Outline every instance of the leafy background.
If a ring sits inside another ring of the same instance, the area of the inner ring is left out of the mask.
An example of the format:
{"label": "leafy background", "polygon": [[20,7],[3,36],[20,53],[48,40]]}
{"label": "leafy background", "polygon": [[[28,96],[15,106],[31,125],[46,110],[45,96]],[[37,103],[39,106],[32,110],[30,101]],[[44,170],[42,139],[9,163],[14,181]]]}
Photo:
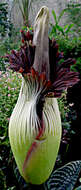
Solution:
{"label": "leafy background", "polygon": [[[72,66],[72,70],[79,72],[80,82],[63,94],[61,98],[58,100],[59,106],[62,122],[62,129],[63,127],[61,143],[55,166],[54,171],[67,163],[72,161],[81,160],[81,153],[80,149],[81,141],[81,125],[80,127],[81,119],[81,34],[81,23],[79,19],[81,12],[80,5],[77,6],[71,5],[65,8],[67,9],[62,11],[62,12],[57,19],[54,9],[52,13],[55,22],[50,24],[50,29],[49,36],[50,38],[54,37],[59,45],[59,51],[63,52],[65,59],[71,57],[76,59],[76,65]],[[19,28],[14,28],[12,22],[8,18],[8,8],[7,4],[0,3],[0,18],[0,76],[0,189],[6,190],[31,189],[34,187],[27,185],[22,178],[19,173],[12,154],[9,142],[8,133],[8,128],[10,116],[15,105],[17,101],[22,79],[20,74],[14,73],[8,69],[8,65],[7,61],[3,56],[8,53],[13,49],[18,50],[21,44],[21,38]],[[53,178],[54,180],[55,173],[53,173],[48,181],[42,186],[38,187],[38,186],[33,188],[37,189],[49,189],[55,188],[50,186],[52,182],[54,186]],[[70,23],[67,21],[66,25],[61,26],[59,21],[62,20],[62,16],[68,11],[68,19],[70,19]],[[81,189],[81,185],[80,180],[81,174],[78,173],[77,172],[76,179],[78,178],[77,183],[73,184],[76,186],[74,188],[78,187],[77,190]],[[76,167],[72,167],[77,169],[78,165],[79,171],[80,173],[80,162],[77,164],[73,163]],[[71,172],[75,171],[72,168]],[[78,30],[78,35],[76,34]],[[26,26],[23,27],[26,29]],[[79,178],[77,175],[79,174]]]}

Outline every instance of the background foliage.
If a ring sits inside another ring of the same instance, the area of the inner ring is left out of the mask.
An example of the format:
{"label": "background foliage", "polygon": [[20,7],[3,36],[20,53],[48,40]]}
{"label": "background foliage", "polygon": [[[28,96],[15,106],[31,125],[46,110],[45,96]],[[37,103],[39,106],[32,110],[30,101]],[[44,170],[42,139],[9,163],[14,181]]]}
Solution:
{"label": "background foliage", "polygon": [[8,19],[7,14],[8,16],[8,4],[6,3],[0,3],[0,36],[5,36],[6,31],[7,31],[9,26]]}
{"label": "background foliage", "polygon": [[[0,99],[0,153],[1,151],[0,161],[1,165],[0,168],[1,188],[5,190],[12,185],[13,185],[14,187],[15,183],[13,175],[13,164],[12,164],[14,159],[13,158],[10,147],[8,136],[8,131],[9,119],[12,111],[16,103],[19,92],[21,81],[21,76],[11,72],[6,71],[6,73],[0,71],[0,92],[1,96]],[[12,177],[12,178],[10,177],[11,175]]]}
{"label": "background foliage", "polygon": [[[76,64],[71,68],[74,70],[79,72],[80,78],[80,82],[63,94],[61,98],[58,100],[62,122],[62,127],[63,129],[61,143],[59,153],[57,157],[55,168],[56,169],[73,160],[81,160],[81,154],[79,148],[81,144],[81,125],[80,127],[81,119],[81,34],[80,36],[81,30],[81,24],[78,18],[80,17],[81,10],[79,5],[74,7],[73,5],[67,7],[67,11],[71,22],[66,24],[65,26],[60,26],[59,21],[62,17],[66,10],[61,11],[63,12],[57,17],[54,11],[52,13],[56,24],[51,23],[49,37],[54,37],[59,45],[59,51],[62,51],[64,55],[64,59],[71,57],[76,59]],[[8,13],[7,4],[0,5],[0,11],[4,11],[0,15],[0,37],[2,37],[2,41],[0,41],[0,149],[1,153],[0,158],[0,189],[7,190],[12,190],[25,189],[27,188],[27,186],[24,181],[19,174],[15,164],[13,155],[12,154],[9,142],[8,135],[8,129],[9,119],[17,100],[21,84],[21,75],[9,71],[8,66],[7,60],[3,56],[8,53],[13,49],[17,50],[21,44],[20,39],[20,34],[19,29],[15,29],[12,23],[8,19],[7,15]],[[80,185],[80,181],[77,182],[76,187]],[[79,31],[77,36],[77,31]],[[75,151],[75,147],[77,147],[76,149]]]}

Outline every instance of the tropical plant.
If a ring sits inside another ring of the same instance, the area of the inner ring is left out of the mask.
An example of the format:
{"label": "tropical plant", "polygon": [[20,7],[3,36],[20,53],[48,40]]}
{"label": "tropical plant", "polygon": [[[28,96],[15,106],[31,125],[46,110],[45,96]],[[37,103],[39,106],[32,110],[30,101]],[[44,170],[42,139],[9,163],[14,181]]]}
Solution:
{"label": "tropical plant", "polygon": [[26,183],[25,182],[21,176],[20,176],[17,166],[15,169],[15,174],[18,181],[23,190],[25,189],[32,190],[35,188],[35,189],[40,190],[58,190],[56,189],[61,190],[81,190],[80,188],[81,186],[76,188],[77,189],[74,189],[80,173],[81,169],[81,161],[73,161],[75,162],[71,162],[52,172],[51,176],[50,177],[46,182],[39,186]]}
{"label": "tropical plant", "polygon": [[63,9],[59,16],[57,17],[55,12],[56,11],[52,10],[52,14],[54,19],[55,24],[50,23],[51,27],[50,38],[54,37],[59,34],[61,34],[65,36],[68,36],[69,32],[71,32],[71,28],[75,25],[71,23],[72,24],[66,24],[65,26],[61,26],[59,23],[62,18],[62,17],[67,10],[68,9]]}
{"label": "tropical plant", "polygon": [[31,6],[31,1],[27,0],[15,0],[13,1],[14,5],[17,4],[18,4],[20,10],[23,18],[23,24],[25,25],[29,24],[29,13]]}
{"label": "tropical plant", "polygon": [[[66,187],[67,185],[72,186],[70,185],[75,186],[81,166],[81,162],[80,161],[76,162],[71,162],[71,165],[69,162],[68,169],[70,170],[65,169],[63,168],[63,174],[65,170],[65,176],[60,174],[61,178],[59,178],[59,173],[54,168],[54,170],[49,179],[43,184],[39,186],[37,186],[31,185],[26,183],[20,175],[17,167],[14,161],[14,159],[11,152],[10,147],[8,136],[8,124],[10,117],[12,111],[17,101],[18,96],[22,79],[20,74],[14,73],[8,70],[6,71],[8,72],[1,72],[0,74],[1,78],[0,83],[0,95],[1,93],[0,102],[0,154],[1,152],[0,159],[1,164],[0,173],[0,188],[5,190],[7,189],[12,190],[18,190],[16,189],[23,190],[27,189],[30,190],[36,189],[39,190],[44,190],[48,189],[50,190],[55,188],[56,187],[56,180],[57,180],[58,180],[58,184],[57,185],[61,187],[65,182],[65,181],[62,180],[65,179],[66,177]],[[63,97],[62,98],[61,102],[59,102],[60,110],[62,113],[61,117],[64,118],[63,107],[62,103]],[[69,177],[69,170],[72,175],[72,179],[70,174],[70,176]],[[59,172],[62,172],[62,168],[61,169],[60,167]],[[58,177],[57,179],[56,178],[56,173]],[[55,182],[54,184],[54,180],[55,178]],[[76,189],[74,190],[79,190],[77,189]],[[67,114],[66,110],[65,111]],[[66,166],[65,166],[64,167],[68,167]],[[6,105],[5,103],[6,101]],[[71,177],[71,181],[70,179]]]}
{"label": "tropical plant", "polygon": [[[23,18],[23,25],[27,26],[28,25],[29,26],[30,25],[29,20],[29,15],[30,11],[32,8],[32,4],[34,1],[38,1],[36,0],[13,0],[13,4],[16,5],[14,4],[18,4],[20,10]],[[33,10],[32,9],[32,11],[33,11]]]}
{"label": "tropical plant", "polygon": [[81,3],[78,3],[78,1],[74,3],[70,2],[72,3],[68,4],[67,9],[67,16],[68,14],[67,18],[67,22],[73,23],[74,24],[73,31],[75,35],[75,36],[79,37],[77,36],[81,36],[81,18],[80,20],[81,16]]}
{"label": "tropical plant", "polygon": [[[42,7],[35,19],[34,32],[30,34],[30,31],[21,31],[22,35],[22,41],[23,45],[19,51],[12,51],[10,55],[7,56],[9,60],[10,68],[14,71],[22,73],[22,85],[17,103],[10,119],[9,128],[9,137],[12,150],[14,154],[17,165],[21,174],[27,183],[36,184],[36,185],[44,183],[50,175],[53,169],[58,151],[60,143],[61,137],[61,124],[60,115],[56,98],[59,98],[64,90],[70,86],[72,86],[79,81],[78,77],[78,73],[72,72],[70,70],[70,66],[75,62],[71,58],[65,61],[60,64],[58,62],[63,56],[58,50],[58,46],[54,39],[48,40],[49,13],[49,12],[47,7]],[[54,174],[56,183],[54,183],[54,188],[58,188],[61,189],[70,187],[73,188],[77,177],[75,178],[76,173],[79,174],[81,168],[81,164],[80,160],[75,162],[71,163],[55,172]],[[50,189],[53,183],[50,177],[48,184],[45,188]],[[61,173],[61,180],[59,180],[59,173]],[[68,180],[64,183],[64,181],[68,176]],[[60,181],[57,186],[57,180]],[[75,174],[73,179],[73,173]]]}
{"label": "tropical plant", "polygon": [[73,37],[70,37],[66,38],[66,36],[60,35],[60,36],[58,35],[56,36],[55,37],[55,38],[59,46],[59,50],[62,52],[63,52],[64,57],[67,59],[69,57],[74,58],[76,60],[74,65],[71,66],[72,70],[77,71],[81,74],[81,37],[75,37],[77,36]]}
{"label": "tropical plant", "polygon": [[56,189],[61,190],[73,190],[77,180],[80,172],[81,170],[81,161],[74,161],[76,162],[71,162],[62,167],[58,169],[52,173],[49,179],[45,184],[45,188],[46,186],[45,190],[58,190]]}

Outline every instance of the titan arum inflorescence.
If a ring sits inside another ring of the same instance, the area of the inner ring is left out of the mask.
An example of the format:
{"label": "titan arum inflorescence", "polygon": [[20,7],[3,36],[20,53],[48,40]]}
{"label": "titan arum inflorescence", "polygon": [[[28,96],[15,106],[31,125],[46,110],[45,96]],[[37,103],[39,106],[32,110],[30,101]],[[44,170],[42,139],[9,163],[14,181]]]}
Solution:
{"label": "titan arum inflorescence", "polygon": [[75,61],[71,59],[68,59],[61,64],[58,64],[59,60],[63,57],[62,53],[59,53],[58,46],[53,38],[51,41],[48,37],[49,13],[48,7],[42,7],[38,13],[35,20],[34,28],[34,32],[26,31],[21,30],[22,37],[22,41],[23,45],[21,47],[19,51],[12,51],[10,55],[6,56],[9,58],[10,68],[17,72],[18,70],[22,75],[22,84],[20,92],[17,103],[14,109],[10,119],[9,128],[9,137],[11,146],[17,165],[19,169],[20,173],[27,182],[34,184],[41,184],[47,180],[53,169],[56,159],[59,148],[61,137],[61,122],[60,115],[56,98],[60,97],[63,91],[69,87],[77,83],[79,79],[78,78],[78,73],[70,71],[70,67]]}

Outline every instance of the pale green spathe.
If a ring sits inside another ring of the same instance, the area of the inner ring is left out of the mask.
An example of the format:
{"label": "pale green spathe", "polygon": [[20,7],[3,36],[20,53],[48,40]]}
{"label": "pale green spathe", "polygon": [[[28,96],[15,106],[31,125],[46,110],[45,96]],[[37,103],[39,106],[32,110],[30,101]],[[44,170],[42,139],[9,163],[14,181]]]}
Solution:
{"label": "pale green spathe", "polygon": [[[35,117],[35,105],[34,103],[35,99],[33,99],[33,95],[29,97],[27,97],[28,87],[27,81],[23,80],[23,81],[19,97],[10,119],[9,130],[9,135],[11,147],[18,167],[21,174],[24,178],[27,181],[33,184],[40,184],[44,182],[48,178],[52,171],[55,163],[60,143],[61,135],[61,123],[59,111],[57,101],[55,98],[46,98],[46,99],[43,110],[43,115],[45,126],[45,134],[41,140],[37,142],[38,144],[37,149],[33,152],[31,157],[29,161],[28,160],[28,165],[26,169],[25,168],[25,173],[23,173],[23,166],[26,155],[31,145],[35,139],[35,130],[34,126],[29,126],[29,121],[31,110],[34,110],[33,114]],[[33,85],[33,91],[31,92],[34,92],[34,87]]]}

